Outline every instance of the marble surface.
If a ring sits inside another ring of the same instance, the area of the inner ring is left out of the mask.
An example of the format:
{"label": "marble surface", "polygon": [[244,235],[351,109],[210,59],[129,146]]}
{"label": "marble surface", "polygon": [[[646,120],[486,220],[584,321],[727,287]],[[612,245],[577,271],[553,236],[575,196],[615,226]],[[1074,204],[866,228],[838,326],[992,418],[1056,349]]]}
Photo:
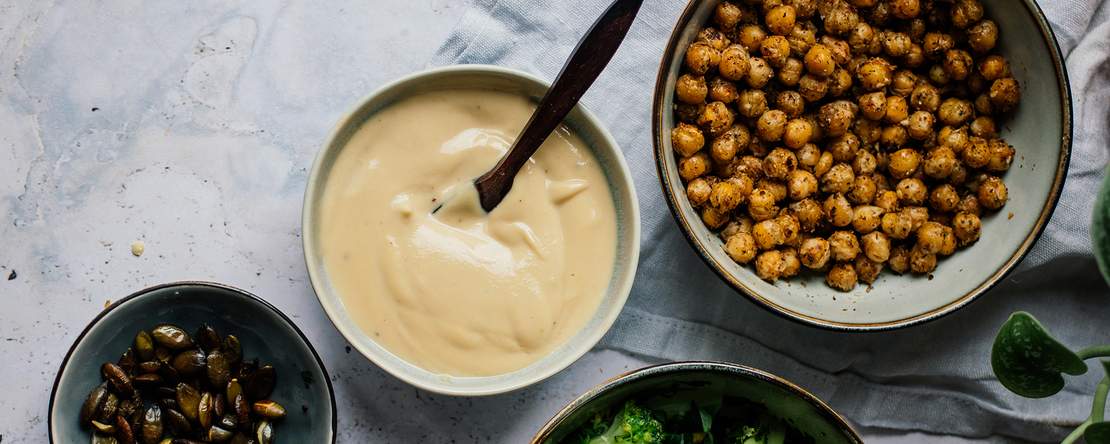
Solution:
{"label": "marble surface", "polygon": [[[314,154],[338,117],[360,97],[389,79],[424,67],[468,4],[457,0],[368,1],[233,1],[201,0],[183,2],[2,0],[0,4],[0,208],[7,217],[0,226],[0,325],[0,443],[46,443],[47,402],[53,379],[67,347],[90,319],[109,302],[149,285],[178,280],[211,280],[239,286],[262,296],[293,317],[314,343],[329,369],[338,395],[340,442],[523,442],[560,406],[597,382],[646,363],[638,358],[599,349],[538,387],[500,396],[471,399],[438,396],[416,390],[392,378],[348,348],[319,308],[306,277],[301,250],[300,215],[304,182]],[[939,442],[936,437],[868,430],[869,442]],[[145,242],[145,254],[132,256],[131,243]]]}

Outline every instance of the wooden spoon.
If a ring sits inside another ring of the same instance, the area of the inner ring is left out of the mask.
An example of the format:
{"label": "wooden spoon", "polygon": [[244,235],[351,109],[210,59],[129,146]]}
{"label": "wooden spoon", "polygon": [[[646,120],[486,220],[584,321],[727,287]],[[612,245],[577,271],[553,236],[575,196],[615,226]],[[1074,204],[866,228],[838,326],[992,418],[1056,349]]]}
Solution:
{"label": "wooden spoon", "polygon": [[475,180],[474,184],[478,192],[481,207],[487,212],[492,211],[503,199],[511,189],[516,175],[523,166],[576,105],[614,55],[629,30],[643,0],[616,0],[594,24],[578,45],[554,82],[540,102],[530,120],[511,148],[495,167]]}

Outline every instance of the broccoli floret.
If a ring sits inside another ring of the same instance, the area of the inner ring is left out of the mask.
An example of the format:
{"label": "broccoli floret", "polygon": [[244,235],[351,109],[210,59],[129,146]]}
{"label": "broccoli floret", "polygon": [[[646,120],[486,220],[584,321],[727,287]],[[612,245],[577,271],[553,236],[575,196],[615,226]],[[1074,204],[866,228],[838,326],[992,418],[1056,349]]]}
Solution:
{"label": "broccoli floret", "polygon": [[765,423],[755,426],[742,426],[732,431],[726,441],[727,444],[783,444],[785,437],[785,430],[779,422],[774,422],[769,424]]}
{"label": "broccoli floret", "polygon": [[607,428],[598,416],[588,427],[580,440],[580,444],[654,444],[662,442],[664,434],[662,424],[653,416],[652,412],[638,405],[632,401],[628,400]]}

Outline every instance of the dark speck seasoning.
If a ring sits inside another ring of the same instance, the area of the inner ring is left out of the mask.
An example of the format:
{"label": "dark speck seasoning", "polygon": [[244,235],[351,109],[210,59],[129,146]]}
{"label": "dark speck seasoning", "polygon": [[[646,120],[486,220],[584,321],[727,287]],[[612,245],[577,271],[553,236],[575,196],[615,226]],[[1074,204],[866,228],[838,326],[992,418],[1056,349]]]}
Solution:
{"label": "dark speck seasoning", "polygon": [[8,276],[7,280],[11,281],[16,279],[18,275],[16,271],[13,268]]}

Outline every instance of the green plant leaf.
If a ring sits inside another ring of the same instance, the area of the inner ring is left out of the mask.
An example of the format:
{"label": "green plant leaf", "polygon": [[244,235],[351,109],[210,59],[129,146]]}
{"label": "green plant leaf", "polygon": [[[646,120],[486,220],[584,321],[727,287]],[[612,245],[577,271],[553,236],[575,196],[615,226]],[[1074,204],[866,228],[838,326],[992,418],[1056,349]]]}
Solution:
{"label": "green plant leaf", "polygon": [[1073,352],[1053,338],[1033,316],[1024,312],[1018,312],[1013,314],[1000,330],[993,345],[991,361],[994,372],[1002,384],[1011,391],[1019,395],[1030,398],[1044,398],[1058,393],[1064,386],[1065,382],[1061,374],[1080,375],[1088,371],[1087,365]]}
{"label": "green plant leaf", "polygon": [[1110,422],[1100,422],[1089,425],[1084,434],[1084,438],[1088,444],[1110,444]]}
{"label": "green plant leaf", "polygon": [[1103,183],[1095,204],[1091,230],[1093,249],[1100,269],[1105,279],[1110,280],[1110,176],[1107,176]]}

